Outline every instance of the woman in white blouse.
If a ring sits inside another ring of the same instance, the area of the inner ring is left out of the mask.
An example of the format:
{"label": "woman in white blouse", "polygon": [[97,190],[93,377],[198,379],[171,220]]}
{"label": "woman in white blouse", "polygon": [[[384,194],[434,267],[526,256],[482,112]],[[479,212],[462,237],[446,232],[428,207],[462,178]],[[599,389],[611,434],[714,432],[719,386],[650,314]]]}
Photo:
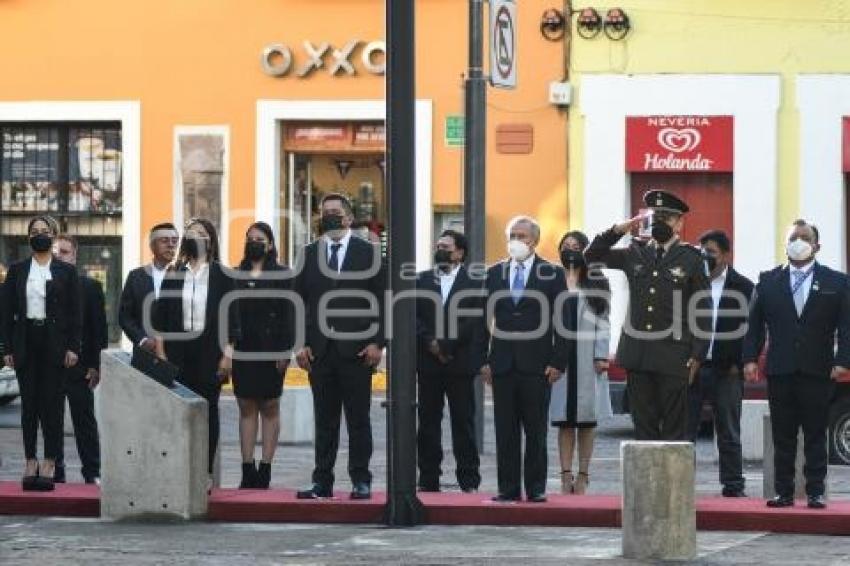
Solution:
{"label": "woman in white blouse", "polygon": [[[26,462],[22,483],[23,490],[48,491],[54,489],[55,460],[60,455],[62,428],[62,386],[65,369],[76,365],[80,351],[81,325],[79,281],[75,267],[52,257],[52,245],[59,226],[50,216],[37,216],[30,221],[28,228],[31,256],[10,266],[2,292],[2,331],[4,347],[4,364],[15,369],[21,394],[21,423]],[[37,432],[40,424],[43,436],[44,458],[40,464],[37,458]]]}
{"label": "woman in white blouse", "polygon": [[177,263],[168,273],[163,283],[158,306],[169,336],[165,341],[165,352],[168,358],[180,368],[179,381],[209,402],[209,470],[211,474],[219,435],[219,419],[218,402],[222,384],[230,377],[232,362],[232,345],[240,335],[237,303],[233,300],[226,312],[226,336],[219,336],[220,307],[226,295],[235,289],[235,281],[220,263],[218,237],[214,226],[207,219],[195,218],[188,221],[178,252]]}

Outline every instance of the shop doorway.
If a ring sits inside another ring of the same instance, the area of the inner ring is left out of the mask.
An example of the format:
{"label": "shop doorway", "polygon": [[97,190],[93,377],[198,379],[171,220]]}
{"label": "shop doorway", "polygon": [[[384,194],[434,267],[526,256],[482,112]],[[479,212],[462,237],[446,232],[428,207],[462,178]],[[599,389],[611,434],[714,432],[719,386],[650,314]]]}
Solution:
{"label": "shop doorway", "polygon": [[706,231],[716,229],[723,230],[734,243],[733,192],[733,173],[664,173],[636,172],[631,174],[631,211],[634,216],[643,208],[643,194],[650,189],[661,189],[676,195],[688,204],[690,211],[685,218],[682,240],[692,244],[698,244],[699,237]]}
{"label": "shop doorway", "polygon": [[281,177],[283,185],[280,196],[280,207],[284,214],[281,224],[281,259],[285,264],[294,265],[299,250],[318,236],[317,227],[321,200],[325,194],[340,193],[351,199],[354,211],[354,234],[381,245],[386,255],[387,203],[384,172],[385,157],[384,150],[385,130],[382,122],[361,121],[332,123],[289,122],[283,125],[282,132],[283,155]]}

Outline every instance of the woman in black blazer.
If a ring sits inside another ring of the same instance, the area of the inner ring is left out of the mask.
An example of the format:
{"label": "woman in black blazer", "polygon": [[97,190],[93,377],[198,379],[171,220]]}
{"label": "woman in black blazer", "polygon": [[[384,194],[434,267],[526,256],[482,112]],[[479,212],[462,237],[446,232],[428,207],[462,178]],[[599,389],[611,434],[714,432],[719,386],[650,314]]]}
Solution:
{"label": "woman in black blazer", "polygon": [[195,218],[188,222],[179,248],[176,266],[167,273],[162,285],[158,308],[167,333],[164,343],[166,357],[180,368],[179,380],[187,387],[206,399],[209,405],[209,472],[212,472],[219,434],[219,419],[218,402],[222,384],[229,378],[231,371],[232,346],[239,336],[239,319],[236,302],[231,302],[227,311],[226,336],[219,336],[220,307],[226,295],[235,289],[235,281],[220,263],[217,233],[212,223],[205,219]]}
{"label": "woman in black blazer", "polygon": [[[81,325],[79,281],[75,267],[52,257],[52,243],[58,231],[56,221],[48,216],[38,216],[29,221],[28,232],[32,252],[31,257],[13,264],[9,269],[2,293],[3,339],[5,346],[4,363],[15,369],[21,393],[21,421],[26,463],[22,486],[24,490],[49,491],[54,489],[55,460],[61,454],[62,416],[62,381],[65,369],[77,365],[81,343]],[[37,434],[40,423],[44,445],[44,458],[40,464],[37,459]]]}
{"label": "woman in black blazer", "polygon": [[[289,355],[294,337],[294,318],[291,303],[286,296],[264,297],[260,293],[276,292],[281,293],[291,290],[290,271],[278,263],[274,237],[271,227],[263,222],[256,222],[247,230],[244,255],[239,267],[238,289],[248,295],[239,298],[242,337],[237,342],[233,366],[233,383],[240,414],[239,428],[242,454],[242,478],[240,488],[269,488],[272,464],[280,430],[279,407],[285,373],[290,361]],[[254,453],[259,424],[261,420],[262,436],[262,461],[255,468]]]}

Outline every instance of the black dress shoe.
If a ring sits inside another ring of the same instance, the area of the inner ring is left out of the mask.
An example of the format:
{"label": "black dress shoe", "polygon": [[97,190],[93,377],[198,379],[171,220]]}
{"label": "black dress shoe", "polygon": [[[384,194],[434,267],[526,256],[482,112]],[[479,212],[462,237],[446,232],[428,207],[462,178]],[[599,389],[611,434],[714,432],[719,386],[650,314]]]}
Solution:
{"label": "black dress shoe", "polygon": [[520,501],[520,496],[510,496],[499,494],[491,498],[492,501],[501,503],[516,502]]}
{"label": "black dress shoe", "polygon": [[258,477],[258,473],[253,459],[251,462],[243,462],[241,467],[242,469],[242,477],[239,485],[239,489],[252,489],[257,487]]}
{"label": "black dress shoe", "polygon": [[437,485],[421,485],[417,488],[419,492],[440,492],[440,487]]}
{"label": "black dress shoe", "polygon": [[369,484],[361,482],[354,484],[351,491],[350,495],[350,499],[355,500],[366,500],[371,499],[371,490]]}
{"label": "black dress shoe", "polygon": [[476,487],[467,486],[465,487],[461,487],[462,492],[467,494],[474,493],[478,491]]}
{"label": "black dress shoe", "polygon": [[311,488],[304,490],[298,491],[296,495],[297,499],[317,499],[332,498],[333,496],[332,488],[319,485],[320,484],[314,484]]}
{"label": "black dress shoe", "polygon": [[528,495],[527,497],[527,501],[531,503],[544,503],[548,500],[544,494],[534,494],[532,495]]}
{"label": "black dress shoe", "polygon": [[55,488],[55,483],[53,479],[54,478],[42,476],[35,477],[34,486],[34,491],[40,491],[44,492],[53,491]]}
{"label": "black dress shoe", "polygon": [[730,488],[724,487],[722,491],[722,496],[730,498],[743,498],[747,496],[743,488]]}
{"label": "black dress shoe", "polygon": [[54,474],[53,481],[56,483],[66,483],[66,479],[65,466],[63,465],[56,465],[54,470]]}
{"label": "black dress shoe", "polygon": [[767,507],[773,508],[777,508],[790,507],[794,506],[794,500],[793,496],[787,496],[777,495],[772,499],[767,501]]}
{"label": "black dress shoe", "polygon": [[38,477],[37,475],[33,475],[29,476],[24,476],[22,479],[22,491],[36,491],[37,489],[36,485]]}
{"label": "black dress shoe", "polygon": [[826,508],[826,503],[824,495],[812,495],[808,497],[808,501],[807,506],[812,509],[822,509]]}
{"label": "black dress shoe", "polygon": [[256,478],[256,482],[255,487],[261,489],[268,489],[270,485],[271,475],[271,463],[260,462],[257,469]]}

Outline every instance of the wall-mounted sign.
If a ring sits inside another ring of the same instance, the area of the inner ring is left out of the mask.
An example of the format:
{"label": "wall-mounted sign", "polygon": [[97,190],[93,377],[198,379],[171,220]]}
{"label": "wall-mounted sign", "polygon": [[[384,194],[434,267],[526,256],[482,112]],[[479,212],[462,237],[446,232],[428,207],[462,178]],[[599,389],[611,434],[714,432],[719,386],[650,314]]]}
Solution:
{"label": "wall-mounted sign", "polygon": [[285,151],[292,151],[316,153],[360,152],[369,153],[384,152],[386,140],[386,132],[384,124],[379,122],[294,122],[285,125],[285,130],[283,142]]}
{"label": "wall-mounted sign", "polygon": [[296,59],[292,51],[288,46],[281,44],[271,44],[264,48],[261,57],[261,65],[264,72],[271,76],[280,77],[288,75],[294,66],[296,77],[303,78],[309,76],[313,71],[325,68],[330,76],[355,76],[357,71],[352,59],[356,59],[355,53],[359,51],[360,65],[365,72],[375,75],[383,75],[385,71],[386,47],[384,41],[374,41],[366,43],[354,38],[340,48],[335,48],[326,41],[316,45],[309,41],[304,41],[301,46],[301,51]]}
{"label": "wall-mounted sign", "polygon": [[490,0],[490,73],[491,83],[494,87],[511,89],[516,87],[517,80],[516,49],[517,44],[516,7],[514,0]]}
{"label": "wall-mounted sign", "polygon": [[733,172],[733,118],[729,116],[643,116],[645,117],[626,117],[626,171],[677,172],[697,171],[710,172]]}
{"label": "wall-mounted sign", "polygon": [[465,143],[465,116],[461,115],[448,115],[445,119],[445,132],[444,130],[445,144],[448,147],[462,147]]}

